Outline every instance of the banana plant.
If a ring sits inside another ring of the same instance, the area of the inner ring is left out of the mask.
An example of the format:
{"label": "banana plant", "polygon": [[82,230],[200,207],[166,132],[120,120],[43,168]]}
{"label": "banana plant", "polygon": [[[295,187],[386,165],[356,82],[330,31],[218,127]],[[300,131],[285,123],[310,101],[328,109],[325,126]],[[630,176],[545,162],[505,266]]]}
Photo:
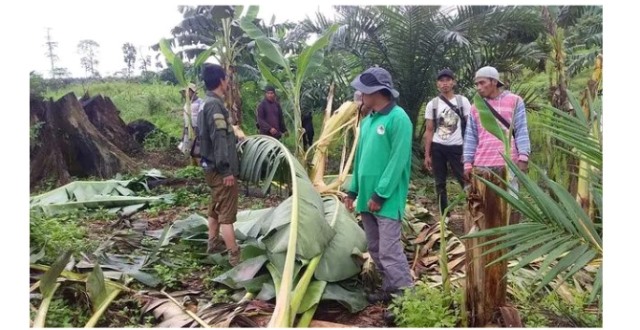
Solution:
{"label": "banana plant", "polygon": [[[259,291],[263,286],[264,275],[257,275],[265,263],[275,289],[276,305],[269,323],[270,327],[291,327],[295,325],[297,315],[303,314],[297,325],[301,326],[308,323],[318,303],[337,282],[347,279],[359,273],[360,269],[351,256],[354,251],[364,251],[366,247],[364,232],[335,195],[331,194],[323,196],[315,189],[305,170],[289,150],[277,140],[271,137],[261,135],[249,137],[238,146],[241,155],[240,179],[250,182],[268,181],[278,169],[287,171],[290,179],[292,196],[275,208],[239,214],[236,226],[237,237],[246,242],[252,241],[257,245],[245,249],[244,262],[214,280],[236,288],[243,287],[248,290],[255,288]],[[238,273],[249,277],[237,277]],[[257,297],[266,295],[260,291]]]}
{"label": "banana plant", "polygon": [[[594,119],[598,114],[592,110],[592,105],[602,80],[602,53],[596,57],[596,61],[592,75],[582,95],[580,102],[581,109],[577,109],[576,115],[583,121],[593,121],[591,135],[592,137],[601,141],[601,136],[599,128],[599,121]],[[590,191],[590,186],[588,178],[591,171],[591,167],[584,159],[580,159],[579,164],[578,182],[577,189],[576,199],[589,214],[593,220],[595,211],[593,205],[593,199]],[[574,99],[572,103],[577,103]]]}
{"label": "banana plant", "polygon": [[[323,48],[329,44],[332,36],[338,28],[337,23],[331,26],[312,44],[303,49],[301,53],[296,57],[285,56],[280,47],[272,41],[248,18],[244,18],[240,20],[240,26],[250,38],[254,39],[260,54],[255,58],[259,69],[264,79],[275,86],[280,90],[284,92],[287,98],[292,104],[292,111],[294,123],[294,127],[293,132],[296,145],[295,155],[300,162],[304,164],[304,152],[301,141],[302,134],[301,119],[301,108],[300,104],[301,92],[301,88],[305,79],[313,70],[321,65],[324,59],[324,55]],[[280,69],[283,70],[286,81],[282,81],[273,74],[271,67],[267,64],[267,60]],[[293,64],[292,58],[297,58]]]}
{"label": "banana plant", "polygon": [[[174,53],[168,40],[164,38],[159,41],[160,50],[167,61],[180,85],[187,91],[189,87],[189,84],[196,80],[196,74],[197,70],[190,70],[186,71],[182,58]],[[192,126],[191,113],[191,98],[185,97],[185,103],[183,110],[183,114],[184,124],[187,128],[188,132],[187,136],[187,140],[183,139],[182,152],[187,155],[189,155],[190,145],[195,139],[195,133]],[[210,47],[197,56],[193,64],[194,69],[200,67],[212,54],[214,48]],[[186,97],[189,94],[185,92]]]}

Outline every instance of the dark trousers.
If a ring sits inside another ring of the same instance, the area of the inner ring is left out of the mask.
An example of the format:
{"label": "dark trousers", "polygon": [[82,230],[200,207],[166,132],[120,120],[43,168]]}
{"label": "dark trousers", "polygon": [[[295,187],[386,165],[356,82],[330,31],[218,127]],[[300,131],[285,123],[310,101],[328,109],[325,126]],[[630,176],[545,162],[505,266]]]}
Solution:
{"label": "dark trousers", "polygon": [[462,145],[457,145],[449,146],[436,143],[432,143],[431,149],[431,153],[433,173],[435,178],[436,192],[439,203],[440,210],[440,214],[444,214],[444,211],[448,205],[448,202],[446,186],[446,180],[448,173],[448,168],[447,164],[449,164],[454,176],[461,186],[464,188],[462,155],[463,147]]}
{"label": "dark trousers", "polygon": [[313,130],[309,131],[305,131],[305,133],[303,133],[303,144],[304,150],[306,150],[313,144],[314,132]]}

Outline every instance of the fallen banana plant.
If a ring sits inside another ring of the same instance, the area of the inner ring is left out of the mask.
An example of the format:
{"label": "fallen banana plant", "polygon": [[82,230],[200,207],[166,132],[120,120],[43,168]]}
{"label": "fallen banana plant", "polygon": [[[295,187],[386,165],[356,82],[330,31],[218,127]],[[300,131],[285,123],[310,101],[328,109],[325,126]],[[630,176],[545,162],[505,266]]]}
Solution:
{"label": "fallen banana plant", "polygon": [[118,213],[124,216],[130,215],[148,205],[156,203],[170,202],[172,195],[170,194],[161,196],[149,197],[144,197],[136,196],[135,192],[131,189],[132,185],[141,184],[145,185],[141,181],[127,180],[109,180],[105,181],[75,181],[63,186],[37,196],[30,198],[30,209],[39,210],[48,216],[83,208],[93,209],[100,208],[106,208],[112,213]]}
{"label": "fallen banana plant", "polygon": [[[158,319],[162,321],[155,327],[169,327],[173,328],[192,327],[198,325],[205,328],[209,328],[213,326],[226,328],[231,327],[235,319],[243,313],[245,308],[251,300],[252,296],[249,292],[239,303],[217,303],[213,304],[204,299],[199,299],[196,297],[202,297],[202,292],[198,291],[181,291],[170,294],[162,290],[160,292],[150,293],[143,297],[147,302],[142,310],[142,314],[151,313]],[[257,324],[247,317],[242,317],[241,323],[233,325],[248,327],[257,327]]]}
{"label": "fallen banana plant", "polygon": [[33,322],[33,327],[38,327],[40,328],[45,327],[45,321],[49,306],[54,294],[60,285],[57,281],[58,276],[61,274],[68,262],[71,255],[71,251],[64,252],[44,274],[39,282],[40,282],[39,288],[42,295],[42,301]]}
{"label": "fallen banana plant", "polygon": [[[355,102],[347,101],[340,106],[331,116],[325,115],[325,120],[321,135],[316,142],[312,144],[306,154],[306,159],[311,151],[315,151],[312,162],[312,166],[310,170],[310,176],[314,186],[318,192],[323,193],[330,191],[337,191],[345,181],[354,158],[359,132],[358,119],[358,107]],[[337,179],[327,185],[324,180],[326,163],[328,156],[329,147],[340,139],[341,136],[344,140],[343,145],[343,157],[341,163],[340,170]],[[349,141],[349,132],[353,132],[353,141]],[[345,157],[350,146],[349,157]]]}
{"label": "fallen banana plant", "polygon": [[108,307],[120,293],[122,290],[115,287],[106,285],[106,283],[101,268],[96,264],[92,273],[87,278],[86,286],[88,295],[91,301],[93,314],[85,325],[85,328],[93,328]]}
{"label": "fallen banana plant", "polygon": [[78,282],[85,283],[86,287],[86,292],[90,299],[93,313],[85,327],[94,327],[107,308],[121,292],[134,292],[125,285],[105,279],[101,269],[96,265],[91,273],[76,273],[65,269],[73,266],[69,261],[72,253],[68,251],[61,255],[51,267],[43,265],[32,264],[30,268],[44,272],[40,280],[30,287],[31,292],[39,288],[42,295],[42,301],[35,318],[33,322],[33,327],[44,327],[47,311],[54,294],[59,287],[66,282]]}
{"label": "fallen banana plant", "polygon": [[[240,212],[236,226],[237,238],[244,237],[246,243],[254,242],[255,251],[262,251],[263,256],[252,256],[229,272],[248,274],[240,271],[249,262],[256,262],[259,268],[256,273],[255,267],[251,276],[262,279],[251,282],[245,278],[232,283],[227,280],[234,274],[222,275],[217,281],[229,283],[237,288],[242,287],[248,290],[258,290],[257,297],[268,296],[267,292],[270,286],[263,282],[265,274],[273,280],[273,289],[276,293],[276,304],[269,326],[290,327],[294,325],[296,317],[299,313],[309,313],[323,296],[322,281],[337,282],[356,275],[360,272],[360,267],[351,256],[365,250],[366,244],[363,230],[358,226],[354,218],[344,207],[337,197],[329,195],[323,198],[313,186],[303,167],[281,143],[274,139],[264,136],[248,137],[239,146],[239,150],[242,155],[240,165],[240,178],[244,181],[267,184],[279,165],[290,171],[292,195],[278,206],[268,210],[250,211],[257,217],[248,219]],[[265,263],[268,272],[259,273]],[[310,319],[308,314],[304,320]],[[300,271],[301,277],[296,277]]]}

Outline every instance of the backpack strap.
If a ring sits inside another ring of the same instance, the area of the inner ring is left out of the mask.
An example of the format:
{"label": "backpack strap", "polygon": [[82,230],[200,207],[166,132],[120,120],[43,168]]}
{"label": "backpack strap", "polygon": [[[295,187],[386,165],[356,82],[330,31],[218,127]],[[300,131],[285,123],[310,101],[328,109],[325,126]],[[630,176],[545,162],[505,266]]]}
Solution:
{"label": "backpack strap", "polygon": [[463,102],[462,97],[463,96],[459,94],[455,94],[456,102],[457,106],[460,111],[459,115],[461,120],[461,124],[462,136],[464,137],[466,130],[466,123],[467,125],[466,118],[464,112]]}
{"label": "backpack strap", "polygon": [[433,120],[435,124],[437,121],[437,112],[439,99],[440,98],[436,97],[434,98],[433,98],[431,102],[432,102]]}

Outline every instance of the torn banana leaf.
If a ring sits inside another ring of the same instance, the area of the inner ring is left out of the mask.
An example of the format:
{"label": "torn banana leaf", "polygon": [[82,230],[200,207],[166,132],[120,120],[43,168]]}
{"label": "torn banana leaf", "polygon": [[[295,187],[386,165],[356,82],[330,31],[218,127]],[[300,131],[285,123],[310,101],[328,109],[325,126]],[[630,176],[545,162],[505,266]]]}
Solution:
{"label": "torn banana leaf", "polygon": [[138,210],[144,205],[171,201],[172,195],[170,194],[161,196],[147,197],[138,197],[133,190],[127,188],[131,180],[122,181],[112,180],[105,181],[75,181],[40,195],[30,198],[30,208],[43,211],[48,216],[76,209],[87,208],[104,208],[108,209],[119,208],[127,208],[124,210],[112,210],[113,212],[122,211],[129,214]]}

